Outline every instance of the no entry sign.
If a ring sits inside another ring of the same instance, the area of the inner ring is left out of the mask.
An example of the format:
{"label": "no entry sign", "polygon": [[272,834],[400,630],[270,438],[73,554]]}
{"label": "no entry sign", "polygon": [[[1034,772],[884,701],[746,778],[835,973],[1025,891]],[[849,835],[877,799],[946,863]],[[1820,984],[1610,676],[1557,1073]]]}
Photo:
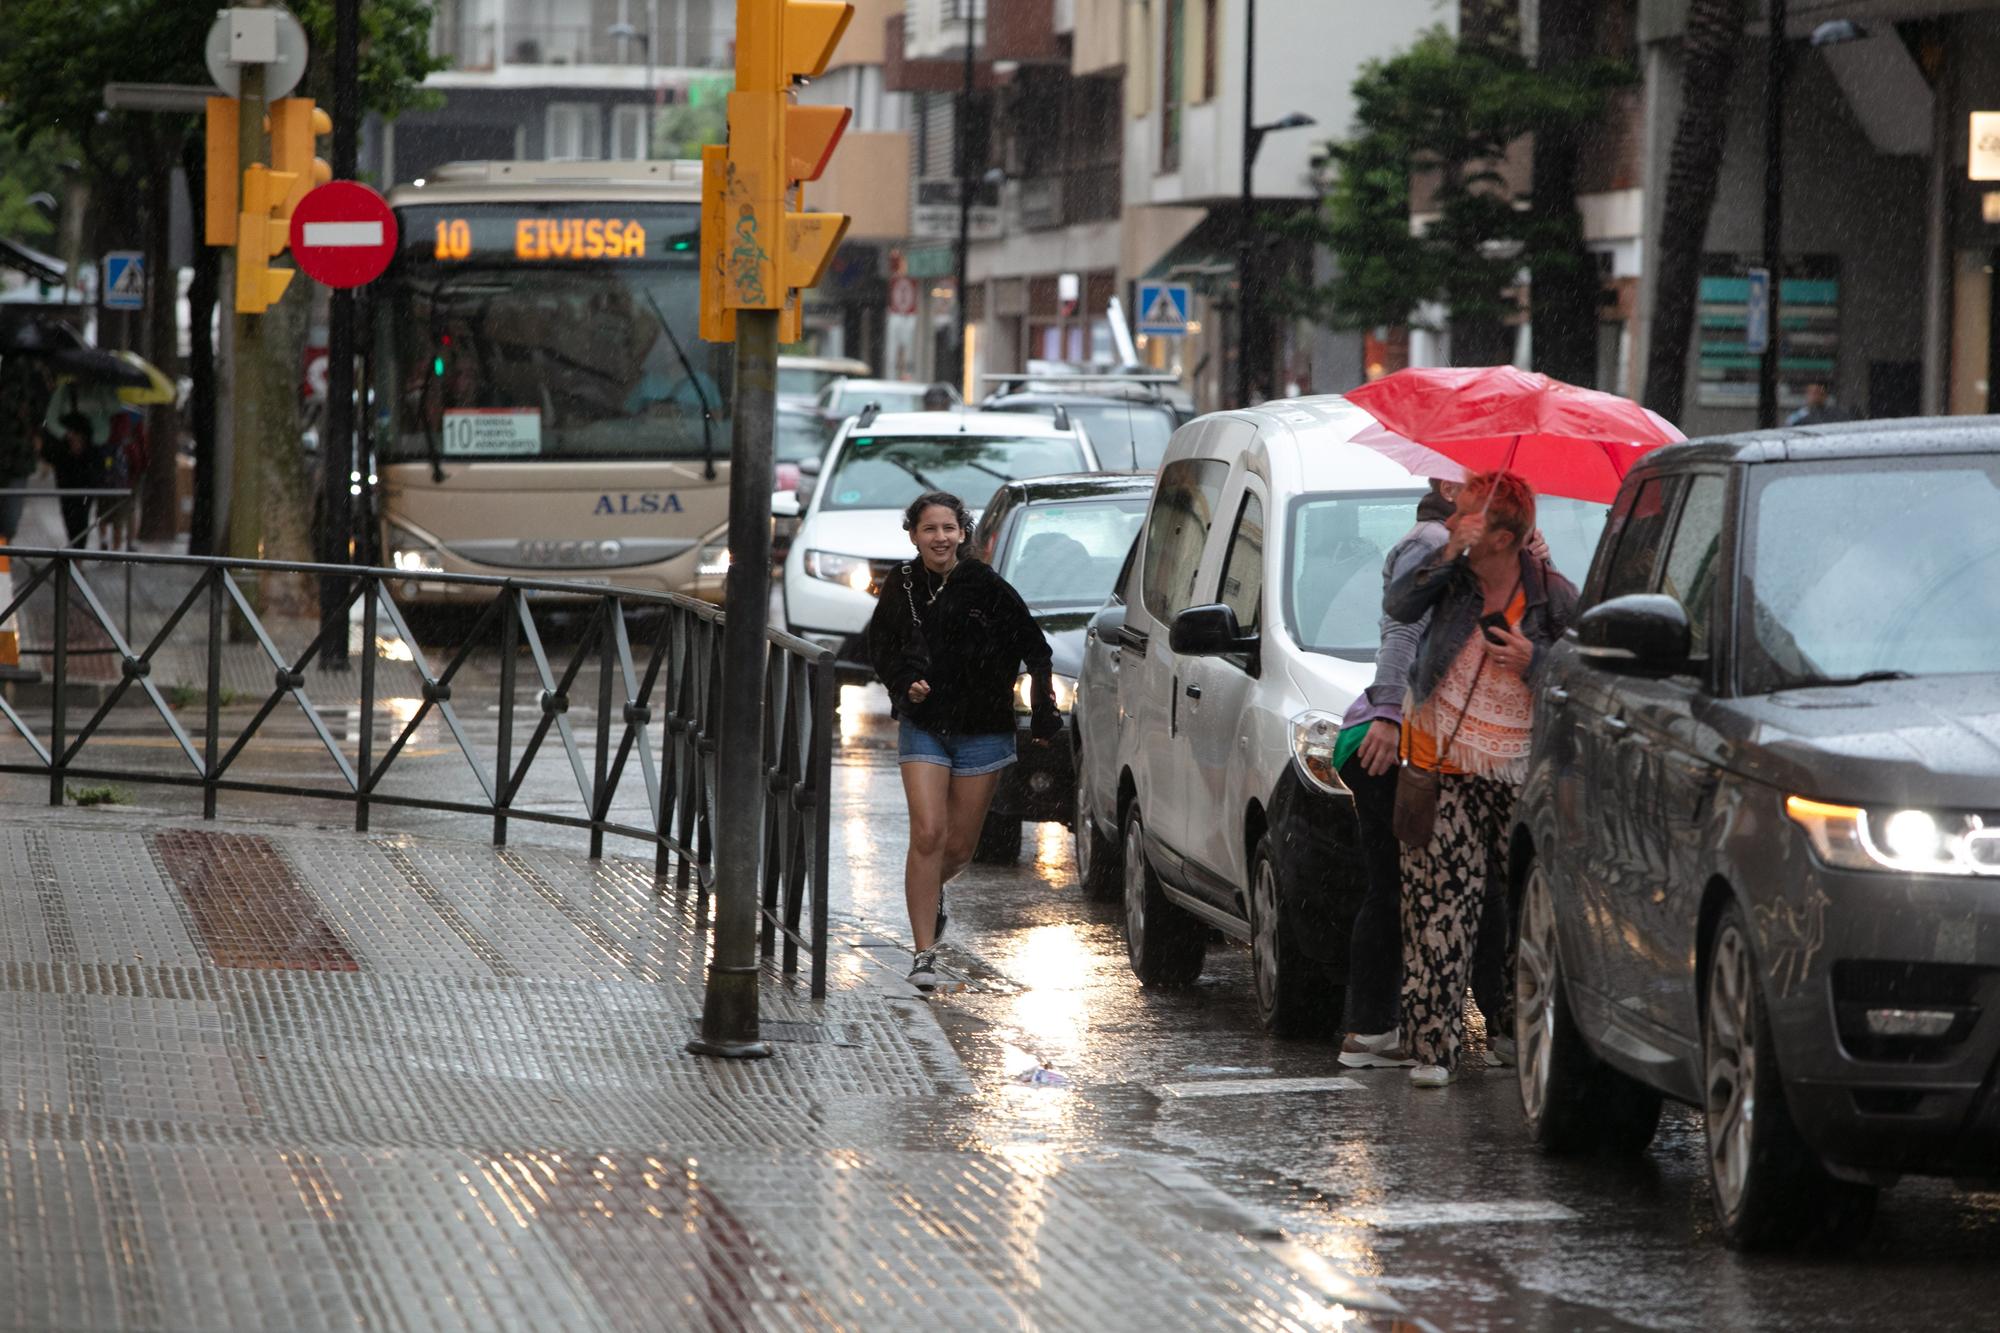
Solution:
{"label": "no entry sign", "polygon": [[329,287],[348,288],[364,285],[382,274],[394,253],[398,234],[394,215],[382,197],[369,187],[352,181],[330,181],[307,192],[291,214],[289,246],[295,261],[308,276]]}

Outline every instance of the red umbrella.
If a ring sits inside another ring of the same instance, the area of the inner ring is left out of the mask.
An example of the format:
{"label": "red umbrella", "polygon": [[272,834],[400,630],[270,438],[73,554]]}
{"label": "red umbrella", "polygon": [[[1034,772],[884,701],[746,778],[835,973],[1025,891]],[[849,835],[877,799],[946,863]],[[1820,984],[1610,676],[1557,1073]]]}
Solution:
{"label": "red umbrella", "polygon": [[1662,417],[1623,397],[1572,385],[1508,366],[1469,368],[1416,368],[1399,371],[1347,393],[1347,399],[1368,411],[1380,423],[1354,436],[1356,442],[1378,450],[1416,475],[1456,480],[1470,473],[1505,470],[1519,474],[1537,493],[1608,503],[1634,462],[1652,450],[1686,437]]}

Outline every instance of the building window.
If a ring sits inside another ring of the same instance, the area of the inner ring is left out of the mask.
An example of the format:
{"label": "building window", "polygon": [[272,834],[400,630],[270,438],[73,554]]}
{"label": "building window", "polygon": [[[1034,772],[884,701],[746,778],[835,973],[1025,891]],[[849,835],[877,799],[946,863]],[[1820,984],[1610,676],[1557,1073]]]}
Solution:
{"label": "building window", "polygon": [[547,128],[545,158],[550,161],[598,160],[601,156],[601,114],[598,105],[587,103],[557,103],[549,106],[546,123]]}
{"label": "building window", "polygon": [[1212,101],[1218,94],[1218,57],[1220,0],[1201,0],[1203,27],[1201,101],[1206,102]]}
{"label": "building window", "polygon": [[1166,0],[1163,12],[1160,172],[1178,171],[1180,149],[1182,106],[1184,95],[1184,46],[1185,0]]}
{"label": "building window", "polygon": [[613,108],[612,125],[612,158],[618,160],[643,160],[648,157],[649,135],[649,106],[642,104],[624,104]]}

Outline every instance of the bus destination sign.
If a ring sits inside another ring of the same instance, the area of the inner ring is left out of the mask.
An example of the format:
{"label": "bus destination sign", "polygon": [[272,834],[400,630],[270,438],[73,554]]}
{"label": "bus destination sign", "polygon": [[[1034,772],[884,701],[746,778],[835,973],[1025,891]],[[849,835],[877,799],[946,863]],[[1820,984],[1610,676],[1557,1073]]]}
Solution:
{"label": "bus destination sign", "polygon": [[524,263],[659,260],[683,253],[692,261],[697,218],[694,208],[623,213],[614,205],[598,208],[522,209],[486,206],[404,210],[403,250],[409,257],[445,265],[470,261],[511,261]]}

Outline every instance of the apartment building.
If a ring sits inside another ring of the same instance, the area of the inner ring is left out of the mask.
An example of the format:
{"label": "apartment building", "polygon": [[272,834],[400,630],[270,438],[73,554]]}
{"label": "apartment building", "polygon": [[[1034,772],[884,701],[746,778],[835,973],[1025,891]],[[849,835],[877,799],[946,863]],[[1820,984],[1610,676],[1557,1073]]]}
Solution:
{"label": "apartment building", "polygon": [[390,123],[371,116],[364,139],[362,170],[380,185],[408,182],[449,161],[495,159],[558,160],[642,159],[649,155],[654,113],[659,107],[685,98],[696,82],[732,73],[736,0],[438,0],[432,26],[433,51],[452,63],[426,82],[445,99],[438,109],[407,112]]}

